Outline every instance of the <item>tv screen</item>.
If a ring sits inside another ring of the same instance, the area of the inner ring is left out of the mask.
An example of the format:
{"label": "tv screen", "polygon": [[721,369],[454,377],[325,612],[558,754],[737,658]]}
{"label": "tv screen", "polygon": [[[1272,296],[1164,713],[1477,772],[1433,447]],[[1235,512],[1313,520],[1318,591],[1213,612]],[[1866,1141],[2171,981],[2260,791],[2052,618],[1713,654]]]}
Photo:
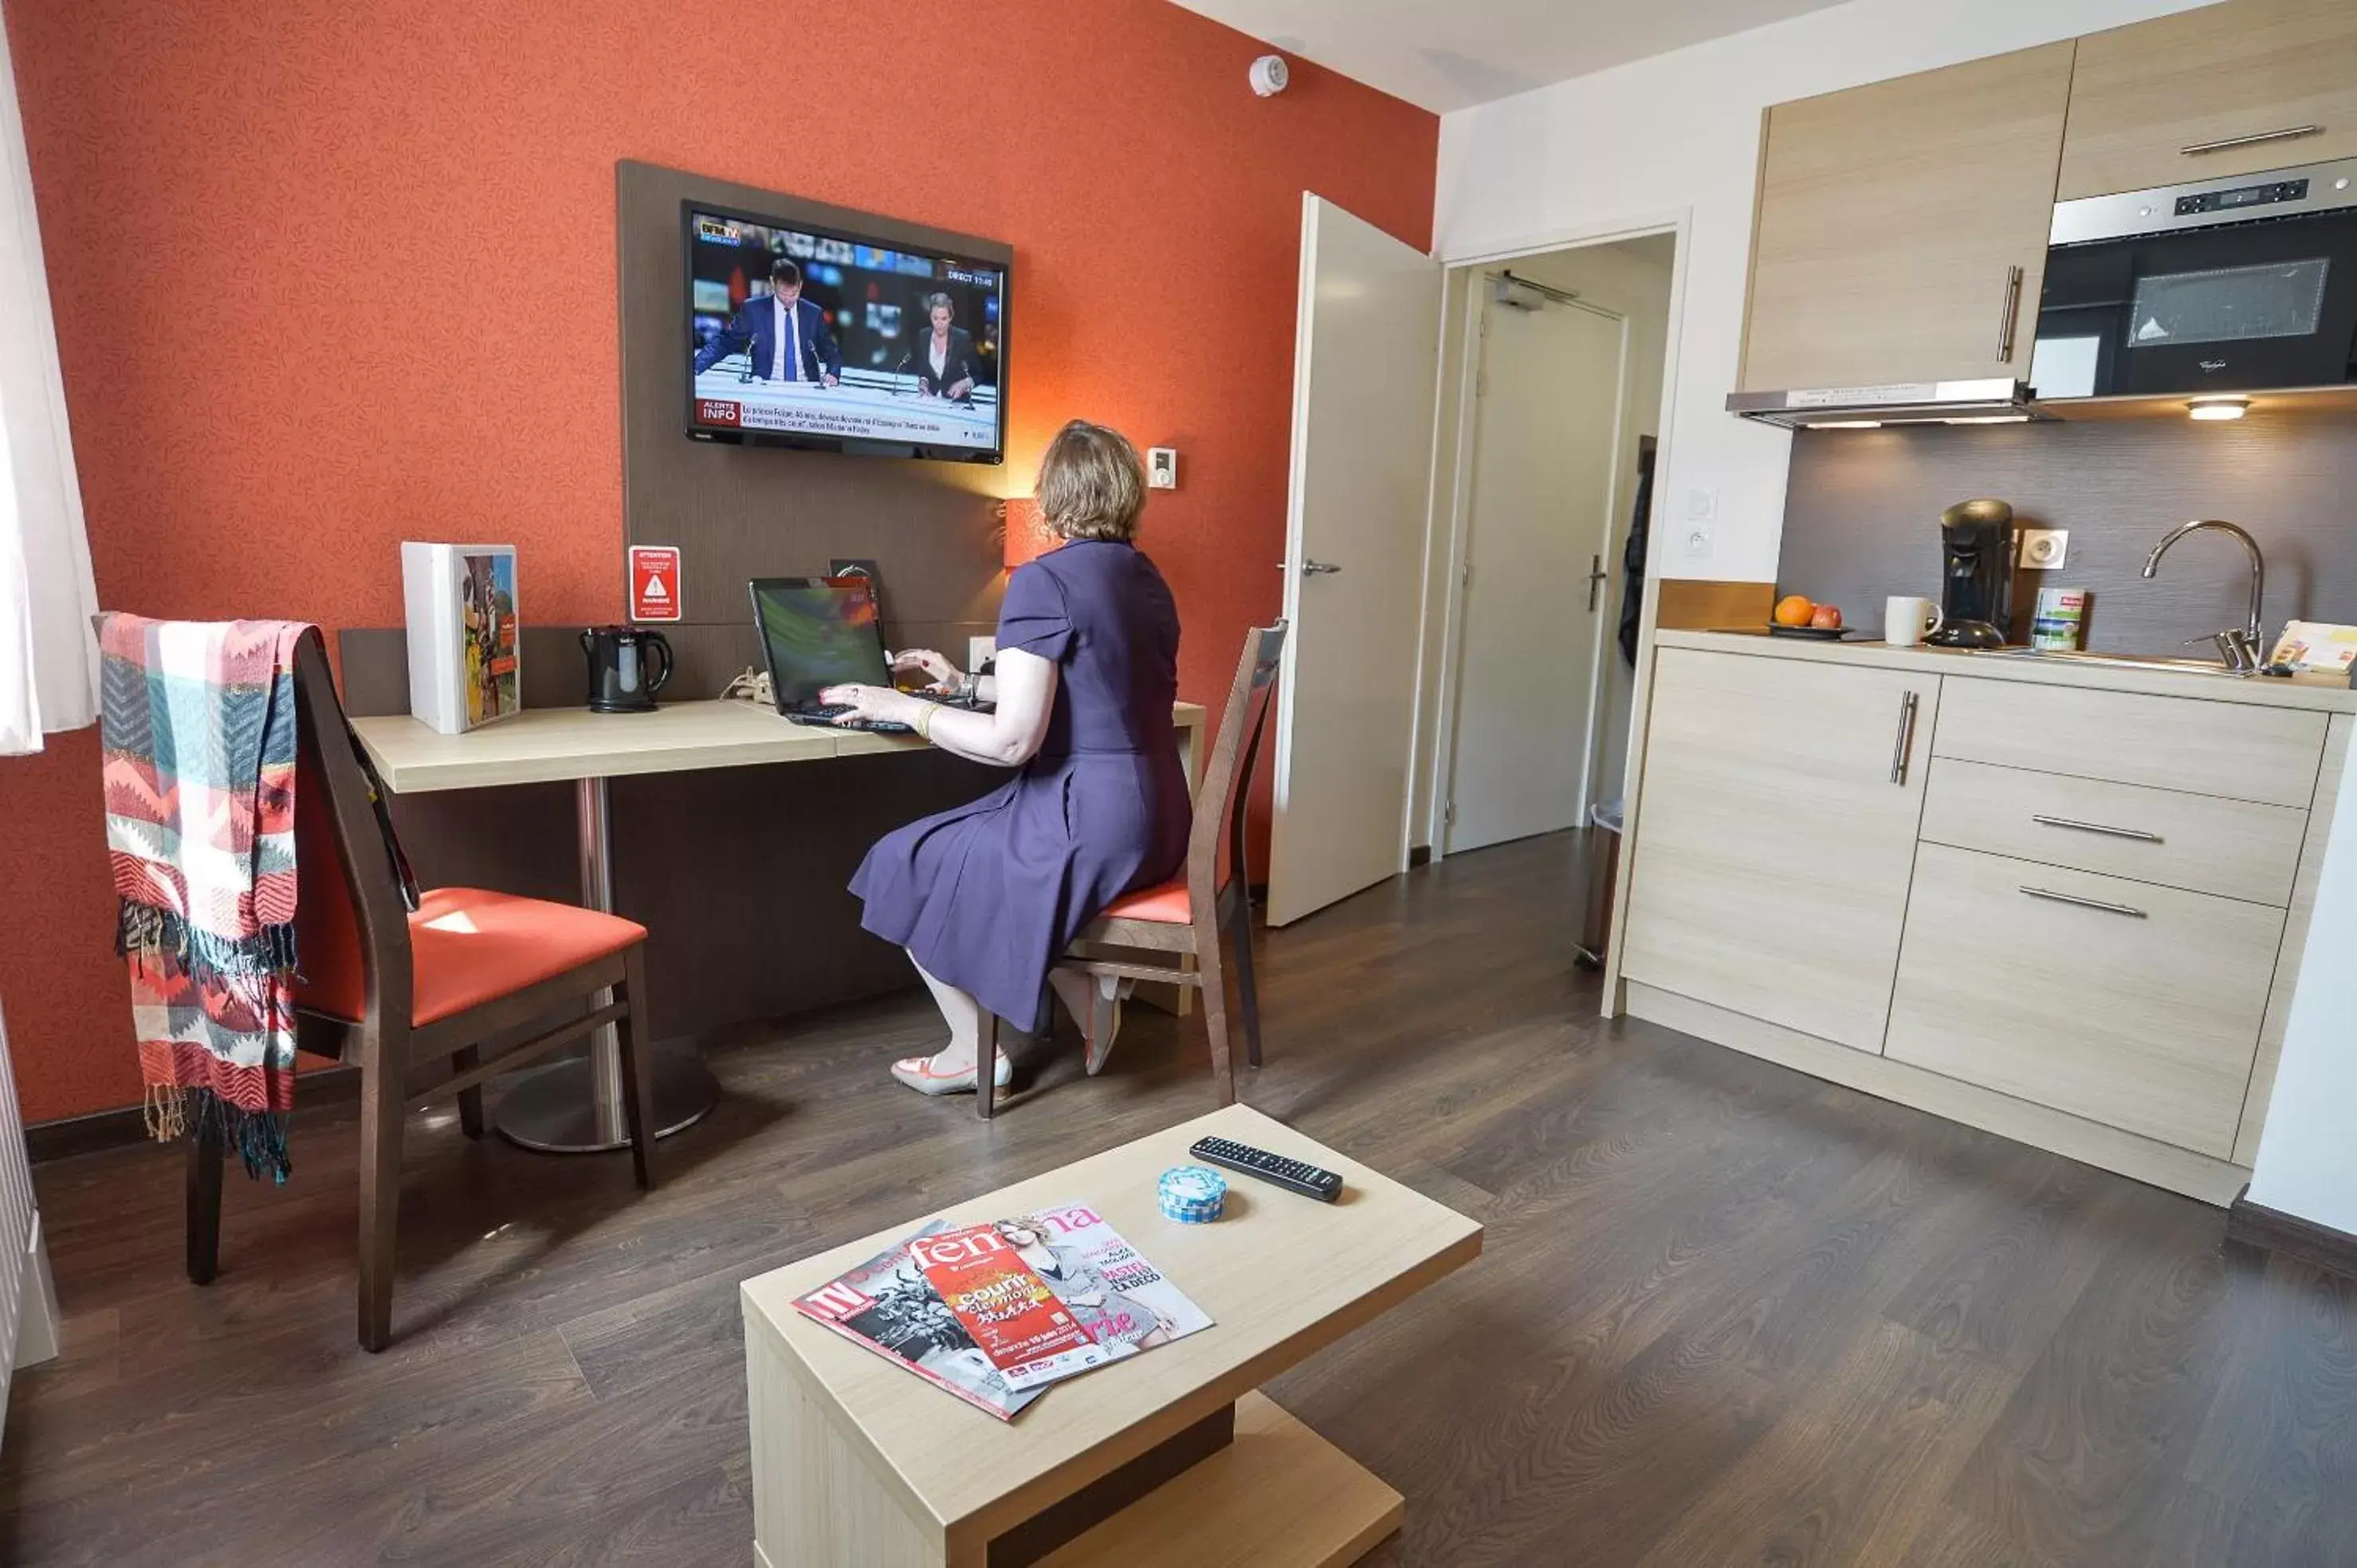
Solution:
{"label": "tv screen", "polygon": [[892,247],[878,241],[685,202],[689,435],[852,452],[995,463],[1003,456],[1006,271],[1001,263]]}

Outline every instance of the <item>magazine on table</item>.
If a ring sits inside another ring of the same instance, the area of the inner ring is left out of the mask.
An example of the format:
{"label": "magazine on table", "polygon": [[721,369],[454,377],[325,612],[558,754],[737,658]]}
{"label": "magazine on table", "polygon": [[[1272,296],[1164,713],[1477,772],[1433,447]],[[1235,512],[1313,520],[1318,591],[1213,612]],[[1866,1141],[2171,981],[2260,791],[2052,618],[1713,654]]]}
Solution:
{"label": "magazine on table", "polygon": [[1209,1327],[1211,1319],[1087,1205],[1066,1204],[984,1225],[957,1227],[940,1220],[795,1303],[803,1314],[904,1366],[1003,1420],[1010,1419],[1051,1382]]}
{"label": "magazine on table", "polygon": [[[995,1228],[1090,1335],[1102,1354],[1087,1366],[1125,1359],[1212,1326],[1211,1317],[1139,1253],[1120,1233],[1086,1204],[1066,1204],[996,1221]],[[1079,1365],[1053,1375],[1059,1377],[1088,1369]]]}
{"label": "magazine on table", "polygon": [[1001,1420],[1008,1420],[1038,1396],[1040,1390],[1014,1391],[991,1364],[910,1256],[911,1243],[952,1229],[946,1221],[934,1221],[899,1244],[794,1303],[806,1316],[884,1356]]}

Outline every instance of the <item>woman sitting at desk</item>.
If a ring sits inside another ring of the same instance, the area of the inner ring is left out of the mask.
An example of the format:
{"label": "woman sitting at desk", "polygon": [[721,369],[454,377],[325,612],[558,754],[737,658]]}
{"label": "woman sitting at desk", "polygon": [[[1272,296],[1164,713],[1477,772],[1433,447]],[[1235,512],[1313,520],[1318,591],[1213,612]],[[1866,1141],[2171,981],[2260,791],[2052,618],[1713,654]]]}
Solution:
{"label": "woman sitting at desk", "polygon": [[[961,710],[873,685],[829,687],[822,700],[851,704],[853,716],[908,723],[934,746],[972,760],[1020,769],[1012,780],[976,802],[896,829],[872,848],[852,881],[868,930],[906,949],[948,1021],[950,1043],[933,1056],[896,1062],[894,1077],[929,1095],[974,1090],[981,1008],[1035,1036],[1046,1025],[1045,980],[1087,1034],[1118,1028],[1119,992],[1098,995],[1086,976],[1049,971],[1079,931],[1124,893],[1176,875],[1186,852],[1192,809],[1172,717],[1179,628],[1173,598],[1157,568],[1130,542],[1146,492],[1138,454],[1118,432],[1075,420],[1055,436],[1039,468],[1036,503],[1063,545],[1015,571],[1006,585],[998,629],[994,714]],[[956,672],[939,653],[901,654],[942,682]],[[996,1082],[1006,1083],[1010,1061],[1000,1055]]]}
{"label": "woman sitting at desk", "polygon": [[962,402],[970,401],[980,370],[971,332],[953,326],[954,304],[946,293],[934,292],[925,300],[930,328],[920,338],[913,356],[921,394]]}

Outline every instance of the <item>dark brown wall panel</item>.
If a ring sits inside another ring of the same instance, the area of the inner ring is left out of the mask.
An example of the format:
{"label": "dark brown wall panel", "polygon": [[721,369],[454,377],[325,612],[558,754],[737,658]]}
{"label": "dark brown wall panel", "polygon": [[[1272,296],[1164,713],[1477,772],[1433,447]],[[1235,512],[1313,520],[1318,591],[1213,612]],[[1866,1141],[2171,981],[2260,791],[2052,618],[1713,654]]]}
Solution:
{"label": "dark brown wall panel", "polygon": [[[739,628],[737,639],[679,638],[675,695],[709,696],[756,655],[745,584],[755,576],[822,575],[835,558],[877,561],[887,628],[899,641],[934,646],[963,662],[967,634],[993,632],[1003,578],[1003,500],[1008,478],[996,467],[731,446],[692,439],[683,433],[689,351],[684,321],[681,203],[689,199],[1012,264],[1012,250],[989,240],[879,219],[768,190],[626,160],[618,166],[625,531],[630,542],[676,545],[682,550],[682,626]],[[1020,310],[1022,277],[1013,276],[1008,321]]]}
{"label": "dark brown wall panel", "polygon": [[2068,564],[2060,570],[2017,576],[2018,637],[2022,637],[2038,585],[2091,589],[2088,647],[2102,652],[2178,653],[2182,640],[2244,622],[2249,580],[2243,550],[2224,536],[2193,537],[2172,548],[2152,582],[2139,577],[2147,552],[2170,527],[2194,517],[2236,521],[2258,540],[2266,555],[2268,639],[2289,618],[2357,622],[2357,418],[2346,412],[2270,409],[2233,424],[2197,424],[2186,419],[1798,433],[1793,446],[1779,573],[1779,588],[1841,605],[1849,621],[1878,635],[1888,595],[1939,593],[1938,514],[1948,504],[1981,495],[2009,500],[2019,522],[2070,530]]}

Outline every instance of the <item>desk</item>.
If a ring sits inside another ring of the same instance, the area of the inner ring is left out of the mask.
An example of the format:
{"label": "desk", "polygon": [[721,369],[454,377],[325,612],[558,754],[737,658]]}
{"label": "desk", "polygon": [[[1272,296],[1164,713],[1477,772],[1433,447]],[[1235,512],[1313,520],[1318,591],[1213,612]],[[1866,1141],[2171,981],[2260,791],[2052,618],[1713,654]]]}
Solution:
{"label": "desk", "polygon": [[[617,777],[828,759],[843,756],[927,749],[918,737],[794,725],[766,706],[732,699],[669,703],[645,714],[599,714],[579,707],[532,709],[466,735],[443,736],[407,714],[356,718],[352,725],[386,789],[396,795],[545,782],[575,783],[581,897],[586,908],[612,911],[608,779]],[[610,1026],[595,1034],[587,1060],[556,1063],[524,1077],[501,1101],[497,1121],[501,1133],[525,1147],[555,1152],[595,1152],[626,1147],[618,1038]],[[717,1101],[717,1084],[698,1061],[659,1053],[654,1058],[656,1136],[669,1135],[702,1118]],[[1179,703],[1172,709],[1190,785],[1199,778],[1206,711],[1199,704]]]}
{"label": "desk", "polygon": [[[742,1283],[757,1561],[767,1568],[976,1568],[1004,1561],[1210,1568],[1296,1568],[1353,1562],[1400,1524],[1400,1495],[1256,1391],[1258,1385],[1479,1256],[1482,1226],[1243,1105],[1235,1105],[753,1278]],[[1215,1320],[1211,1328],[1054,1386],[1009,1423],[971,1407],[893,1361],[801,1316],[792,1301],[903,1239],[930,1217],[979,1223],[1064,1202],[1088,1203]],[[1322,1165],[1344,1176],[1342,1200],[1329,1207],[1240,1176],[1232,1179],[1223,1219],[1190,1227],[1161,1218],[1155,1177],[1205,1135],[1226,1136]]]}

